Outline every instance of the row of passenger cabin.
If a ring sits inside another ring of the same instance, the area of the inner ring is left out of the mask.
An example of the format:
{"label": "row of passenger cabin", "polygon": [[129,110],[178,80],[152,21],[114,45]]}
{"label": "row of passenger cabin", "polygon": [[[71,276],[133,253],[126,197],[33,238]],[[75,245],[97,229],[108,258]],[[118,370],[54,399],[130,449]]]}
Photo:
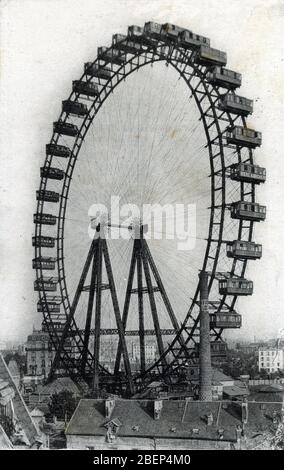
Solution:
{"label": "row of passenger cabin", "polygon": [[107,63],[113,63],[117,65],[121,65],[125,63],[126,61],[126,55],[120,52],[122,51],[115,49],[110,49],[106,47],[99,47],[98,50],[98,56],[97,54],[98,59],[105,61]]}
{"label": "row of passenger cabin", "polygon": [[62,103],[62,111],[68,114],[77,115],[75,116],[83,117],[87,115],[88,113],[88,109],[86,105],[77,101],[69,100],[64,100]]}
{"label": "row of passenger cabin", "polygon": [[60,313],[60,307],[61,301],[59,296],[57,301],[56,298],[55,296],[51,297],[50,299],[50,301],[48,296],[46,296],[46,302],[42,301],[39,300],[37,303],[37,312],[47,312],[47,311],[51,313]]}
{"label": "row of passenger cabin", "polygon": [[71,153],[71,151],[67,146],[55,144],[47,144],[46,147],[46,154],[55,156],[67,158],[70,157]]}
{"label": "row of passenger cabin", "polygon": [[211,313],[209,314],[210,320],[210,328],[225,328],[223,329],[232,328],[240,328],[242,323],[242,319],[240,315],[235,312],[225,312],[219,311],[221,312]]}
{"label": "row of passenger cabin", "polygon": [[[226,357],[227,353],[227,345],[225,342],[217,341],[211,341],[210,344],[211,357],[213,358],[222,357]],[[198,356],[199,354],[200,345],[201,344],[197,343],[195,349]]]}
{"label": "row of passenger cabin", "polygon": [[242,295],[240,296],[252,295],[253,291],[253,282],[244,278],[237,278],[229,277],[231,278],[220,279],[219,282],[219,293],[222,295]]}
{"label": "row of passenger cabin", "polygon": [[260,259],[262,255],[262,245],[249,241],[236,240],[229,242],[227,242],[226,247],[227,256],[230,258],[241,259]]}
{"label": "row of passenger cabin", "polygon": [[253,100],[233,94],[234,93],[228,93],[222,97],[221,98],[218,103],[218,107],[220,110],[229,112],[233,114],[244,115],[242,116],[247,116],[253,112]]}
{"label": "row of passenger cabin", "polygon": [[40,279],[38,279],[34,281],[34,289],[35,291],[39,291],[43,290],[46,291],[50,291],[55,292],[57,289],[58,278],[56,277],[43,277]]}
{"label": "row of passenger cabin", "polygon": [[52,257],[42,257],[42,256],[33,259],[32,264],[33,269],[39,269],[50,270],[54,270],[55,268],[56,258]]}
{"label": "row of passenger cabin", "polygon": [[252,221],[264,221],[266,217],[266,206],[261,205],[257,203],[245,201],[239,201],[237,202],[231,203],[230,207],[231,217],[233,219],[245,220]]}
{"label": "row of passenger cabin", "polygon": [[154,42],[153,39],[145,35],[144,28],[144,27],[133,25],[128,27],[128,38],[133,42],[137,42],[146,46],[153,45]]}
{"label": "row of passenger cabin", "polygon": [[196,34],[189,30],[178,26],[173,24],[167,23],[162,25],[157,23],[151,22],[144,23],[145,24],[143,33],[147,36],[154,39],[158,40],[162,40],[166,38],[176,41],[180,45],[185,48],[192,49],[198,48],[203,45],[210,46],[210,39],[206,37]]}
{"label": "row of passenger cabin", "polygon": [[58,333],[62,333],[64,329],[65,323],[66,322],[54,321],[52,323],[50,322],[43,322],[42,325],[42,331],[47,332],[51,331],[55,329]]}
{"label": "row of passenger cabin", "polygon": [[113,72],[112,69],[104,66],[100,66],[94,63],[90,62],[84,64],[84,72],[89,76],[98,78],[104,80],[110,80],[112,76]]}
{"label": "row of passenger cabin", "polygon": [[266,172],[265,168],[256,165],[245,163],[237,163],[230,166],[229,171],[230,169],[230,177],[232,180],[252,183],[259,184],[265,182],[266,178]]}
{"label": "row of passenger cabin", "polygon": [[47,225],[56,225],[57,221],[57,217],[51,214],[43,213],[35,213],[33,217],[33,219],[34,223],[38,224]]}
{"label": "row of passenger cabin", "polygon": [[42,190],[37,190],[36,193],[36,199],[39,201],[44,201],[48,202],[57,203],[59,202],[60,197],[59,193],[55,192],[56,191]]}
{"label": "row of passenger cabin", "polygon": [[82,95],[93,97],[95,97],[100,94],[99,93],[99,89],[97,85],[89,82],[85,82],[81,80],[77,80],[72,82],[72,88],[73,92],[78,93]]}
{"label": "row of passenger cabin", "polygon": [[37,247],[55,248],[55,239],[54,237],[46,236],[36,236],[32,237],[32,246]]}
{"label": "row of passenger cabin", "polygon": [[65,122],[61,120],[58,121],[53,123],[53,131],[56,133],[60,134],[74,137],[78,135],[79,131],[78,126],[77,126],[74,124]]}
{"label": "row of passenger cabin", "polygon": [[220,86],[226,89],[232,90],[237,88],[241,86],[242,80],[242,76],[240,73],[224,68],[220,66],[217,66],[207,72],[206,77],[209,83],[213,85]]}
{"label": "row of passenger cabin", "polygon": [[242,126],[235,126],[232,128],[228,128],[226,132],[226,136],[227,144],[234,144],[243,147],[255,148],[260,146],[262,142],[262,136],[261,132],[256,131],[252,129],[246,128]]}
{"label": "row of passenger cabin", "polygon": [[58,168],[43,166],[45,167],[41,167],[40,172],[41,177],[43,177],[56,180],[61,180],[63,179],[65,174],[63,170]]}
{"label": "row of passenger cabin", "polygon": [[199,47],[203,44],[210,46],[210,39],[206,37],[196,34],[191,31],[175,25],[167,23],[162,25],[157,23],[151,22],[147,22],[144,27],[141,27],[133,25],[128,28],[128,37],[133,40],[147,44],[153,44],[153,39],[158,40],[167,38],[176,42],[184,48],[189,49],[195,49]]}
{"label": "row of passenger cabin", "polygon": [[[197,51],[195,58],[196,63],[210,67],[210,71],[208,74],[208,80],[212,83],[222,86],[229,89],[233,89],[241,85],[241,74],[223,68],[227,62],[227,54],[223,51],[216,49],[210,47],[210,42],[209,38],[196,34],[189,30],[169,23],[163,24],[152,22],[147,22],[144,27],[134,26],[128,27],[128,36],[116,33],[113,37],[113,44],[118,50],[116,55],[111,50],[107,52],[106,48],[100,48],[99,53],[99,58],[105,59],[119,57],[119,51],[123,51],[126,53],[139,53],[141,50],[141,44],[149,45],[156,41],[161,41],[167,39],[173,40],[179,45],[186,49],[192,49]],[[249,104],[242,102],[242,105],[246,106]],[[106,53],[110,57],[103,57]]]}

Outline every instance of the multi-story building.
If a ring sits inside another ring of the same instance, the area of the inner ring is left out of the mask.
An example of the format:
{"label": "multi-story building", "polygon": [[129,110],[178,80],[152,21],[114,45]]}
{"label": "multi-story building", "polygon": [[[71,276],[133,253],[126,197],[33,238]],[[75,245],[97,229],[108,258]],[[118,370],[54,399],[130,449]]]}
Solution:
{"label": "multi-story building", "polygon": [[258,365],[259,371],[263,369],[270,373],[274,373],[280,370],[284,369],[284,348],[278,348],[266,346],[261,346],[258,351]]}
{"label": "multi-story building", "polygon": [[81,399],[65,431],[67,442],[67,449],[104,450],[193,450],[197,449],[208,450],[243,450],[257,448],[259,444],[256,436],[262,436],[260,443],[267,442],[266,433],[272,438],[275,431],[284,420],[284,408],[282,402],[272,403],[247,402],[246,400],[205,402],[182,400],[121,400],[109,399],[105,400]]}
{"label": "multi-story building", "polygon": [[[157,356],[157,348],[156,343],[152,342],[149,342],[145,344],[145,359],[147,364],[154,362]],[[131,358],[133,362],[140,360],[140,344],[133,341],[132,346],[132,354]]]}
{"label": "multi-story building", "polygon": [[48,333],[43,331],[34,329],[32,334],[28,336],[26,345],[27,367],[27,374],[34,376],[42,376],[46,377],[48,375],[55,353],[52,347],[50,339]]}

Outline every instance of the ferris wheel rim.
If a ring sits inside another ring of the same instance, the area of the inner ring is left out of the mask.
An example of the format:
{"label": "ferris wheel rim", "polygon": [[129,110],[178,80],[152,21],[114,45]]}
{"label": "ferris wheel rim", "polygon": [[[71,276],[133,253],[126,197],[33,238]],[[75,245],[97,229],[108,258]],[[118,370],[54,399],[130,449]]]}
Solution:
{"label": "ferris wheel rim", "polygon": [[[79,133],[74,142],[64,179],[60,200],[57,235],[57,252],[58,272],[63,266],[63,275],[59,278],[60,288],[60,296],[65,299],[69,305],[70,312],[70,299],[69,299],[64,268],[64,230],[65,216],[69,190],[71,183],[73,171],[80,152],[81,146],[88,131],[89,127],[92,123],[101,107],[110,94],[110,91],[101,101],[97,111],[94,114],[92,118],[89,119],[90,111],[94,109],[96,99],[93,100],[93,103],[89,110],[88,116],[83,121]],[[165,61],[174,66],[170,59],[161,58],[153,60],[154,55],[159,55],[157,52],[158,47],[162,47],[166,44],[163,43],[158,46],[153,46],[153,58],[146,63],[140,64],[138,59],[138,65],[122,77],[114,86],[110,86],[111,91],[123,81],[130,74],[146,65],[159,61]],[[211,208],[209,229],[209,233],[203,263],[203,269],[206,268],[207,259],[210,248],[212,233],[212,228],[214,213],[214,209]],[[105,91],[108,83],[112,81],[114,77],[119,75],[119,70],[126,68],[124,63],[113,75],[111,79],[103,86],[100,92]],[[49,144],[57,144],[61,134],[54,132]],[[202,75],[201,80],[205,81],[206,66],[202,72],[195,64],[193,69]],[[44,166],[48,168],[51,166],[53,155],[47,155]],[[178,340],[178,334],[165,353],[165,357],[170,352]],[[69,114],[62,111],[59,118],[64,122],[68,121]],[[41,178],[40,190],[45,190],[47,182],[47,178]],[[132,63],[136,59],[142,56],[142,53],[132,56],[127,62],[127,64]],[[75,101],[78,101],[80,94],[72,91],[68,99],[72,99],[75,94]],[[188,316],[187,314],[181,328],[179,334],[185,331]],[[38,201],[37,212],[42,214],[44,205]],[[193,299],[190,311],[197,298],[199,290],[198,285]],[[254,222],[250,222],[249,240],[251,241]],[[41,235],[41,224],[36,224],[36,235]],[[147,373],[156,368],[161,358],[145,372]],[[37,271],[37,280],[43,277],[42,268]],[[80,133],[86,121],[89,121],[88,127],[85,128],[85,134]],[[218,96],[220,95],[218,87],[210,85],[214,91]],[[223,198],[222,215],[223,216],[226,209],[225,204],[225,198]],[[216,271],[219,253],[215,258],[214,272]],[[43,300],[47,306],[46,293],[43,288]],[[247,263],[246,259],[243,263],[242,273],[244,274]],[[234,274],[234,268],[237,260],[233,260],[231,274]],[[36,256],[41,256],[41,248],[36,249]],[[224,241],[219,236],[218,244],[219,248]],[[215,111],[215,125],[220,124]],[[239,222],[239,234],[242,230],[242,219]],[[84,73],[79,81],[83,81],[88,76]],[[173,50],[186,54],[175,46]],[[252,185],[252,200],[254,200],[254,185]],[[238,148],[238,153],[239,161],[241,161],[241,152]],[[229,121],[233,122],[230,113],[227,113]],[[250,160],[253,164],[253,155],[250,150]],[[225,174],[222,175],[224,186],[226,183]],[[74,160],[74,164],[72,168],[70,164],[72,157]],[[212,201],[212,191],[215,190],[213,181],[213,190],[211,187],[211,203]],[[237,295],[232,300],[232,304],[236,303]],[[63,302],[66,317],[69,316]],[[78,331],[78,333],[79,342],[83,340]],[[223,154],[222,170],[224,170],[224,156]],[[77,142],[78,138],[82,138],[78,147]],[[75,155],[73,150],[77,146],[78,150]],[[214,273],[212,273],[210,282],[213,282]],[[92,64],[99,63],[98,57]],[[68,177],[68,167],[72,170]],[[243,122],[245,127],[246,119],[242,117]],[[243,186],[241,183],[241,194],[243,194]],[[220,139],[220,148],[222,148],[222,142]],[[214,179],[211,174],[211,184]],[[114,50],[112,46],[107,50]],[[47,307],[47,315],[50,317]],[[192,50],[189,55],[192,56]],[[222,139],[220,135],[217,138]],[[68,183],[66,186],[66,177]],[[198,319],[196,319],[196,324],[198,323]],[[146,55],[149,53],[147,49]],[[63,194],[65,188],[65,194]]]}

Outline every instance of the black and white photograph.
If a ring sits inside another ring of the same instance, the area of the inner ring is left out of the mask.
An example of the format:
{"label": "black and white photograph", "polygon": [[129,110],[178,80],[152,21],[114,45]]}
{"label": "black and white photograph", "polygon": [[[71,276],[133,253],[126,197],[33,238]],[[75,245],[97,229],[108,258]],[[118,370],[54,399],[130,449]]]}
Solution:
{"label": "black and white photograph", "polygon": [[[189,464],[194,451],[211,451],[220,458],[221,451],[284,451],[284,162],[283,147],[284,123],[284,0],[0,0],[0,92],[1,114],[0,139],[0,245],[1,249],[0,288],[0,453],[5,450],[85,451],[92,465],[111,464],[122,467],[133,464]],[[140,460],[129,459],[135,450]]]}

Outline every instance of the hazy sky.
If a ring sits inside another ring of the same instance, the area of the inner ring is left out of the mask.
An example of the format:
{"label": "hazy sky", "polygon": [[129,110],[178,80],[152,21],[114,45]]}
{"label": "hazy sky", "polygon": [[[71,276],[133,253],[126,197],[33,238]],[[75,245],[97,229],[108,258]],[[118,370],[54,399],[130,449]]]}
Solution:
{"label": "hazy sky", "polygon": [[1,48],[0,89],[1,115],[0,140],[1,170],[0,175],[1,209],[0,239],[1,243],[0,316],[0,341],[24,339],[34,324],[39,325],[41,317],[37,314],[33,285],[34,274],[31,268],[33,253],[31,242],[33,231],[32,215],[35,210],[35,193],[39,183],[39,169],[44,160],[45,146],[51,135],[51,124],[59,115],[62,101],[69,93],[71,81],[81,75],[83,64],[95,58],[98,46],[110,44],[112,34],[118,32],[125,33],[128,25],[152,21],[173,23],[210,37],[215,47],[226,50],[228,57],[228,67],[244,74],[241,95],[254,98],[254,113],[250,123],[263,133],[263,146],[255,153],[257,163],[267,168],[267,183],[257,189],[257,199],[268,206],[266,223],[256,226],[255,240],[263,244],[263,260],[250,264],[247,277],[254,280],[254,295],[239,302],[238,309],[243,316],[243,328],[229,336],[247,339],[273,336],[284,324],[284,209],[284,189],[283,120],[284,96],[283,87],[284,65],[284,2],[268,0],[192,0],[84,0],[2,0],[0,7]]}

